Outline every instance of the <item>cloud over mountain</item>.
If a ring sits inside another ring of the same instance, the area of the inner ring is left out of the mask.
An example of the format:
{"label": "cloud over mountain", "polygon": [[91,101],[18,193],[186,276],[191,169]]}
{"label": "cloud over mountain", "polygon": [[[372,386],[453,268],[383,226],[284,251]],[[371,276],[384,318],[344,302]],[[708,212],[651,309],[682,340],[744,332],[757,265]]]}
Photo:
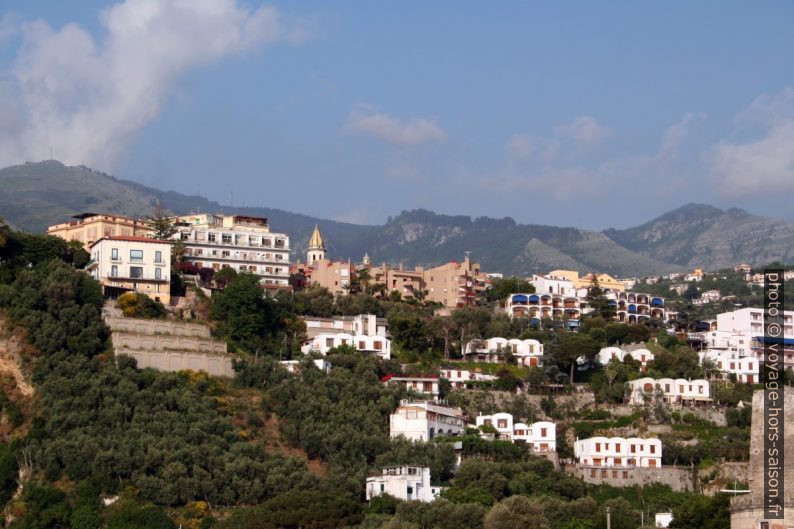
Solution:
{"label": "cloud over mountain", "polygon": [[20,31],[21,43],[8,80],[0,85],[0,165],[46,157],[52,144],[58,158],[70,163],[88,164],[103,168],[112,167],[137,132],[157,116],[166,100],[187,72],[213,63],[231,55],[258,48],[269,43],[299,39],[302,33],[286,27],[275,8],[268,6],[250,9],[233,0],[126,0],[102,11],[100,18],[103,33],[100,39],[74,23],[56,29],[42,21],[22,23],[3,32]]}

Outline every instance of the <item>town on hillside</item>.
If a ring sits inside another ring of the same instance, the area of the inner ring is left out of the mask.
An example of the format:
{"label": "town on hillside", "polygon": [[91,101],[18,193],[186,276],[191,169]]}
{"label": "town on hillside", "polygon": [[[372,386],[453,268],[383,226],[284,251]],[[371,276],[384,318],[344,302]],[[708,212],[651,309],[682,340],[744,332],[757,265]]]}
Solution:
{"label": "town on hillside", "polygon": [[[501,527],[501,517],[520,516],[522,527],[602,527],[606,518],[613,527],[693,527],[707,516],[738,529],[759,527],[758,465],[752,463],[759,446],[767,340],[763,331],[763,271],[741,263],[731,269],[618,279],[600,271],[555,270],[523,277],[506,277],[497,270],[482,270],[475,256],[415,269],[370,258],[330,257],[321,225],[315,227],[304,259],[291,253],[288,225],[273,230],[265,218],[207,213],[173,216],[158,206],[149,218],[135,219],[112,213],[81,213],[48,228],[47,235],[26,234],[5,228],[0,269],[12,288],[23,292],[24,269],[42,268],[51,257],[65,261],[77,280],[96,284],[101,317],[116,365],[169,376],[203,377],[225,403],[234,428],[267,453],[302,458],[305,476],[289,480],[325,480],[342,474],[350,481],[344,506],[316,491],[317,497],[333,527],[420,516],[412,505],[426,503],[439,516],[471,518],[462,527]],[[153,494],[149,500],[183,521],[221,527],[260,527],[232,504],[249,501],[274,509],[273,520],[286,515],[289,503],[268,504],[279,493],[238,491],[223,497],[223,480],[209,479],[199,511],[194,492],[176,492],[166,498]],[[786,381],[794,375],[794,311],[783,312],[782,364]],[[0,290],[0,305],[9,320],[33,321],[36,307]],[[146,475],[132,471],[118,476],[146,498]],[[52,474],[73,476],[69,455],[51,462]],[[106,505],[131,499],[112,486],[103,495]],[[788,286],[794,279],[794,266],[778,265]],[[45,328],[29,330],[35,346]],[[48,270],[39,291],[47,295]],[[150,478],[169,481],[166,473]]]}

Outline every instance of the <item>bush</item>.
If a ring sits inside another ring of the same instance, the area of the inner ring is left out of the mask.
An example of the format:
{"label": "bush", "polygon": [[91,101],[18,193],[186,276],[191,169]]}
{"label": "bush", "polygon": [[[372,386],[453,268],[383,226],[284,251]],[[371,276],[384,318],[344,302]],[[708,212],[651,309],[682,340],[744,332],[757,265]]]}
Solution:
{"label": "bush", "polygon": [[125,317],[159,319],[166,317],[166,309],[163,304],[150,298],[147,295],[135,292],[127,292],[119,297],[117,303],[118,308],[122,311]]}

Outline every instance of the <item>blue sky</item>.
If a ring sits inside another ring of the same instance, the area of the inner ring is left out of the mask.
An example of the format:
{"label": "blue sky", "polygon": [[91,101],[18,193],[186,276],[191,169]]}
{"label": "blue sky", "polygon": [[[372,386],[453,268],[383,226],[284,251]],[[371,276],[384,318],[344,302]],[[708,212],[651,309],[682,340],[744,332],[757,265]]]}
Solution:
{"label": "blue sky", "polygon": [[790,198],[794,179],[794,2],[689,2],[287,2],[271,4],[239,0],[127,0],[123,2],[6,0],[0,7],[0,131],[0,165],[47,158],[50,143],[57,158],[71,164],[81,163],[145,184],[247,206],[262,205],[352,222],[379,223],[405,209],[421,207],[443,213],[513,217],[520,222],[601,228],[633,226],[687,202],[701,202],[794,220]]}

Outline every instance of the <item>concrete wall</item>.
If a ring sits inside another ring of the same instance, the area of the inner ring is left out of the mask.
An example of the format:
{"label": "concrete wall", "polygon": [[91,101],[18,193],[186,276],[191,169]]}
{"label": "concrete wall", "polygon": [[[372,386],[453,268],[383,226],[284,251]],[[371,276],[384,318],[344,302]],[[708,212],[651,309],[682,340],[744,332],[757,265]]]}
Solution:
{"label": "concrete wall", "polygon": [[113,331],[112,336],[113,349],[136,349],[141,350],[180,351],[203,352],[221,354],[227,354],[227,346],[225,342],[217,341],[207,338],[200,338],[189,336],[170,335],[160,334],[154,335]]}
{"label": "concrete wall", "polygon": [[232,367],[232,357],[209,353],[193,352],[164,351],[146,350],[119,349],[115,351],[116,355],[127,355],[136,359],[138,368],[153,368],[163,371],[174,372],[183,370],[204,371],[213,376],[234,377],[235,373]]}
{"label": "concrete wall", "polygon": [[785,388],[782,406],[784,410],[784,466],[783,470],[785,499],[784,504],[785,520],[766,520],[764,516],[764,445],[764,426],[763,422],[764,398],[763,390],[754,391],[752,405],[752,420],[750,442],[749,487],[751,493],[733,498],[731,504],[731,529],[758,529],[760,521],[769,521],[769,529],[787,529],[794,526],[794,389]]}
{"label": "concrete wall", "polygon": [[[618,468],[583,466],[566,466],[565,471],[591,484],[606,484],[617,487],[641,486],[653,483],[662,483],[670,486],[673,491],[696,491],[692,470],[684,467],[673,467],[665,466],[658,468]],[[595,476],[592,475],[595,470]]]}
{"label": "concrete wall", "polygon": [[106,312],[105,318],[105,322],[112,331],[151,335],[166,335],[205,338],[210,338],[210,328],[199,324],[160,320],[119,317],[111,315]]}

